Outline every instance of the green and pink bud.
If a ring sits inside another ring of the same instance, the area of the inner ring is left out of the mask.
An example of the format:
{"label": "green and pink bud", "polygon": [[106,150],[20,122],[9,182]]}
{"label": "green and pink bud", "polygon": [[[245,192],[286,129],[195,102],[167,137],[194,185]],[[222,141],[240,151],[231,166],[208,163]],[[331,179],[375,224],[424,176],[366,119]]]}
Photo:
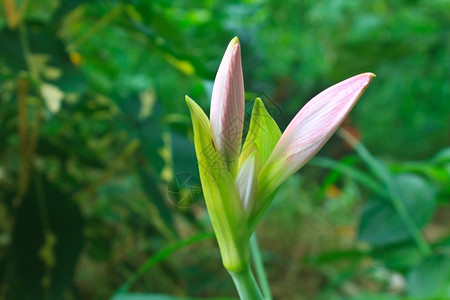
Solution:
{"label": "green and pink bud", "polygon": [[244,119],[245,105],[245,99],[240,46],[238,38],[236,37],[231,40],[228,46],[219,67],[215,80],[212,93],[210,114],[211,130],[218,148],[233,175],[236,176],[241,145]]}
{"label": "green and pink bud", "polygon": [[235,37],[229,44],[219,67],[214,84],[211,101],[210,120],[192,99],[185,97],[190,110],[194,131],[194,140],[204,198],[219,245],[225,267],[231,271],[240,271],[248,268],[248,251],[249,239],[259,221],[269,206],[281,184],[290,176],[296,172],[316,154],[341,124],[367,87],[374,75],[370,73],[361,74],[343,81],[323,91],[307,103],[298,113],[282,134],[276,123],[267,111],[261,99],[257,98],[254,105],[247,136],[241,152],[241,144],[245,109],[244,88],[239,41]]}

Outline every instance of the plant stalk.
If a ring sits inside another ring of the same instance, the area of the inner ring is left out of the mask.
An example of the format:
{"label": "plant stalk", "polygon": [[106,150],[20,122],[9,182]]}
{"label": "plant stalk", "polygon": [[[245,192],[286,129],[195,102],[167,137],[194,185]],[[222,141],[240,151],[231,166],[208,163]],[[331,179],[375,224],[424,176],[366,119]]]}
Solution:
{"label": "plant stalk", "polygon": [[269,284],[265,270],[263,260],[260,251],[256,235],[254,232],[250,240],[250,246],[252,261],[254,265],[257,278],[259,283],[265,300],[272,300],[272,297]]}
{"label": "plant stalk", "polygon": [[260,290],[254,277],[249,263],[245,269],[241,271],[236,271],[238,272],[227,270],[233,279],[234,282],[241,300],[264,300]]}

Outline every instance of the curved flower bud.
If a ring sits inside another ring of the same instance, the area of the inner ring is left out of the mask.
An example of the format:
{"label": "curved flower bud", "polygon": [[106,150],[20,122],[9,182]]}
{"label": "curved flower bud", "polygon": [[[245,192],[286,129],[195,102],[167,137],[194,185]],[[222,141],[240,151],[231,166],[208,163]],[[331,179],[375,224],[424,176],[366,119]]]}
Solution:
{"label": "curved flower bud", "polygon": [[300,168],[320,149],[336,130],[356,103],[370,82],[374,74],[370,73],[365,73],[350,78],[331,87],[322,92],[307,103],[299,112],[287,127],[280,139],[271,155],[272,158],[282,157],[287,158],[286,163],[287,173],[293,173]]}
{"label": "curved flower bud", "polygon": [[244,87],[241,61],[240,46],[238,38],[236,37],[231,40],[228,46],[220,65],[216,76],[213,88],[210,114],[211,130],[220,152],[229,169],[235,178],[237,172],[237,166],[241,146],[245,107]]}
{"label": "curved flower bud", "polygon": [[267,208],[270,202],[263,200],[272,198],[271,196],[281,184],[285,180],[299,169],[317,153],[336,130],[353,107],[375,75],[371,73],[365,73],[350,78],[332,86],[319,94],[309,101],[297,114],[285,130],[266,163],[263,167],[258,178],[258,199],[261,199],[254,211],[252,219],[249,223],[253,224],[255,219],[259,219]]}

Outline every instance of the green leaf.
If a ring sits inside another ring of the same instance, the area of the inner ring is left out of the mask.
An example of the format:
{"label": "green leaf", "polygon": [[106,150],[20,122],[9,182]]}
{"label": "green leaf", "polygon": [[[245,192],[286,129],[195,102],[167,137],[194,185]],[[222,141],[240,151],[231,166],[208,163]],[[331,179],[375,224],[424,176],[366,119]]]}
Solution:
{"label": "green leaf", "polygon": [[181,299],[174,296],[168,295],[158,294],[154,294],[134,293],[130,293],[128,294],[120,294],[115,296],[110,300],[174,300]]}
{"label": "green leaf", "polygon": [[442,297],[442,299],[449,299],[450,295],[450,257],[443,255],[436,256],[427,258],[421,263],[410,271],[407,277],[407,291],[408,295],[416,297],[420,299],[432,297]]}
{"label": "green leaf", "polygon": [[398,300],[402,299],[400,297],[396,295],[386,294],[382,294],[378,293],[374,294],[370,294],[366,292],[367,293],[363,293],[355,297],[350,298],[350,300]]}
{"label": "green leaf", "polygon": [[118,290],[117,294],[124,295],[122,293],[126,292],[147,272],[156,264],[162,261],[175,252],[192,244],[214,237],[214,233],[210,232],[204,232],[206,233],[201,233],[183,240],[178,241],[174,243],[168,245],[147,259],[141,266]]}
{"label": "green leaf", "polygon": [[328,168],[343,174],[347,176],[370,189],[374,192],[381,196],[387,196],[387,192],[385,188],[381,185],[369,175],[343,162],[336,161],[325,157],[316,157],[311,160],[308,164],[320,167]]}
{"label": "green leaf", "polygon": [[[261,99],[260,98],[256,98],[252,113],[248,132],[239,161],[239,166],[241,166],[249,155],[256,151],[259,158],[259,166],[263,167],[268,159],[281,136],[281,132],[278,126],[267,111]],[[249,229],[252,232],[275,196],[276,192],[276,188],[270,192],[261,194],[260,191],[261,187],[266,187],[264,184],[260,185],[261,179],[261,172],[258,177],[257,200],[253,209],[249,217]],[[276,167],[281,167],[281,164],[276,164]],[[265,173],[271,173],[269,171]]]}
{"label": "green leaf", "polygon": [[317,266],[324,265],[330,265],[334,263],[341,263],[344,261],[356,262],[368,256],[369,252],[364,250],[354,249],[347,250],[334,250],[332,251],[314,255],[308,255],[301,261],[306,264],[312,264]]}
{"label": "green leaf", "polygon": [[387,247],[380,248],[376,248],[371,251],[371,255],[375,260],[383,262],[385,267],[403,272],[407,270],[412,266],[416,265],[420,262],[423,257],[420,251],[417,247],[413,242],[409,242],[404,244],[397,244]]}
{"label": "green leaf", "polygon": [[[32,65],[38,63],[38,71],[42,73],[41,79],[56,86],[63,92],[81,93],[86,90],[86,80],[80,69],[72,64],[66,52],[66,48],[57,35],[51,28],[36,21],[32,26],[27,26],[27,31],[28,43],[30,46],[30,50],[33,55],[28,54],[28,58],[24,57],[23,46],[20,38],[19,31],[11,31],[7,29],[0,30],[0,39],[2,42],[2,47],[0,47],[0,65],[10,68],[11,73],[17,76],[24,71],[29,71],[26,59],[29,60]],[[52,72],[61,73],[57,76],[46,77]]]}
{"label": "green leaf", "polygon": [[47,299],[62,299],[70,287],[77,260],[81,252],[84,239],[83,234],[83,218],[77,205],[71,200],[71,195],[61,189],[56,185],[48,181],[37,173],[33,178],[30,188],[18,210],[14,225],[10,255],[11,270],[14,270],[10,281],[5,281],[9,288],[9,299],[45,299],[44,295],[52,295]]}
{"label": "green leaf", "polygon": [[162,294],[155,294],[133,293],[129,293],[127,294],[119,294],[114,296],[111,300],[231,300],[235,298],[194,298],[178,297],[170,295]]}
{"label": "green leaf", "polygon": [[247,219],[232,175],[220,153],[217,147],[211,132],[209,120],[203,111],[193,100],[186,96],[186,101],[190,111],[193,124],[194,134],[194,141],[203,193],[212,224],[218,241],[222,256],[224,266],[229,270],[238,271],[245,267],[248,262],[249,235],[246,223]]}
{"label": "green leaf", "polygon": [[174,296],[161,294],[154,294],[134,293],[131,293],[127,294],[120,294],[115,296],[110,300],[180,300],[184,298],[179,298]]}
{"label": "green leaf", "polygon": [[195,159],[195,151],[194,146],[190,140],[185,136],[179,134],[175,132],[171,132],[171,148],[173,163],[174,175],[178,174],[183,173],[194,175],[198,175],[198,167],[197,163]]}
{"label": "green leaf", "polygon": [[281,132],[278,126],[267,111],[261,99],[256,97],[251,117],[249,129],[247,135],[239,161],[239,168],[249,155],[255,151],[257,151],[260,162],[260,166],[263,166],[269,157],[281,136]]}
{"label": "green leaf", "polygon": [[[391,202],[381,198],[376,198],[367,203],[363,210],[359,232],[359,238],[372,244],[378,246],[394,243],[407,240],[411,238],[410,232],[394,208]],[[399,198],[414,223],[418,228],[422,228],[430,219],[435,209],[436,202],[434,189],[422,177],[411,174],[404,174],[394,177],[393,182],[396,186],[399,192]]]}
{"label": "green leaf", "polygon": [[448,163],[450,163],[450,147],[448,147],[441,150],[432,158],[431,162],[434,164],[438,165]]}
{"label": "green leaf", "polygon": [[385,183],[388,189],[392,194],[392,186],[391,188],[392,177],[386,165],[379,160],[370,153],[365,146],[352,136],[350,133],[343,129],[338,129],[338,135],[343,138],[346,142],[350,144],[363,161],[369,168],[372,173],[376,177],[381,181]]}

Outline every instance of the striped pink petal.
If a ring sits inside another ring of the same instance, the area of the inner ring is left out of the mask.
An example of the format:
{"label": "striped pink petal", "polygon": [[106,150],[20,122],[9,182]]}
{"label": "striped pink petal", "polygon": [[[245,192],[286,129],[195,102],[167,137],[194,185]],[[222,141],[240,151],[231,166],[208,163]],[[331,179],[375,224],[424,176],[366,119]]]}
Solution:
{"label": "striped pink petal", "polygon": [[271,159],[285,158],[286,175],[289,176],[295,172],[317,153],[336,130],[353,107],[375,75],[371,73],[365,73],[350,78],[330,87],[319,94],[309,101],[298,113],[287,127],[271,155]]}
{"label": "striped pink petal", "polygon": [[237,164],[241,146],[245,105],[243,76],[242,72],[240,46],[238,38],[236,37],[231,40],[228,46],[220,65],[216,76],[213,88],[210,114],[211,130],[218,148],[232,173],[236,176],[237,170]]}

